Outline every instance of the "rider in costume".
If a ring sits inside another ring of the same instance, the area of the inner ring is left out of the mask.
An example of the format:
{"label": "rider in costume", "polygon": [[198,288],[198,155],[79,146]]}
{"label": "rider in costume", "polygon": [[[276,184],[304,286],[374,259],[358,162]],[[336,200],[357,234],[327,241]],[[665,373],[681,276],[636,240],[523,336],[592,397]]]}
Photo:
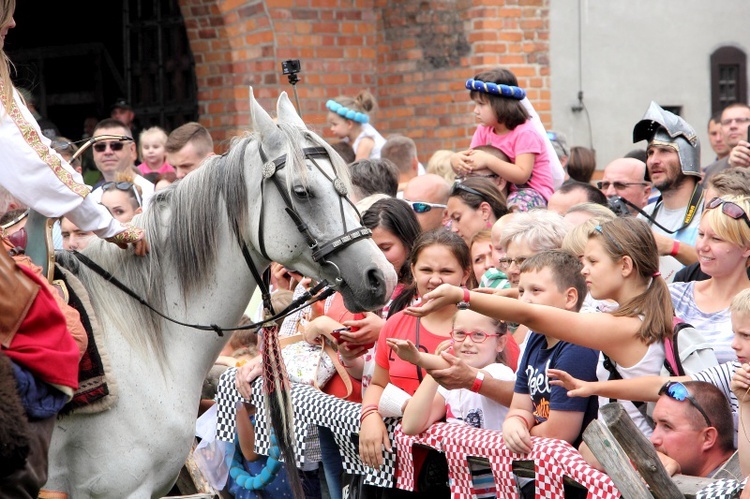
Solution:
{"label": "rider in costume", "polygon": [[52,149],[50,140],[43,135],[36,121],[12,83],[9,70],[10,61],[4,51],[4,39],[10,29],[17,25],[12,17],[16,2],[6,0],[0,15],[0,102],[0,155],[3,159],[3,164],[0,184],[22,202],[41,214],[51,218],[65,216],[81,228],[92,231],[100,237],[124,247],[129,243],[136,243],[136,253],[145,253],[145,241],[141,229],[124,225],[113,218],[106,208],[93,201],[89,195],[90,190],[83,182],[83,178],[56,152]]}

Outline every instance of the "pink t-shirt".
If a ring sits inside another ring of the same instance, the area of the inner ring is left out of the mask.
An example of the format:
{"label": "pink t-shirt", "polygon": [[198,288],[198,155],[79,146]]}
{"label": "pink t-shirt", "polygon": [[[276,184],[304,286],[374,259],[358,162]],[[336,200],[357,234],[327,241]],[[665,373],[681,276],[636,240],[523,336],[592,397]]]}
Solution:
{"label": "pink t-shirt", "polygon": [[[405,314],[401,311],[390,317],[385,323],[381,331],[377,344],[375,361],[377,365],[389,371],[391,383],[412,395],[419,386],[419,379],[416,366],[399,358],[386,343],[386,338],[408,339],[416,343],[416,334],[417,318]],[[432,333],[420,324],[419,344],[417,346],[421,352],[434,353],[439,344],[446,340],[451,339],[447,336],[441,336]],[[426,373],[422,370],[423,378]]]}
{"label": "pink t-shirt", "polygon": [[[507,155],[511,162],[515,163],[515,158],[520,154],[530,153],[536,155],[531,175],[526,186],[534,190],[548,200],[554,191],[553,179],[549,157],[544,138],[537,132],[530,120],[527,121],[506,134],[499,135],[494,132],[493,128],[483,125],[478,125],[471,142],[471,148],[489,144],[499,149]],[[514,186],[520,188],[524,186]]]}
{"label": "pink t-shirt", "polygon": [[166,173],[175,172],[175,169],[169,164],[165,161],[159,170],[154,171],[150,169],[148,165],[144,162],[136,166],[143,176],[151,173],[165,174]]}

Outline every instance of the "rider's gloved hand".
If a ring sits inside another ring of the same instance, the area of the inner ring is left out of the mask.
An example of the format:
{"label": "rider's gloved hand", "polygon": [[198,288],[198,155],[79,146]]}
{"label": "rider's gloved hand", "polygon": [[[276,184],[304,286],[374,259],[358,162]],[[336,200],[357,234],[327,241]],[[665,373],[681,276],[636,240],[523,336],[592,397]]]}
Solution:
{"label": "rider's gloved hand", "polygon": [[134,245],[135,253],[140,256],[144,256],[150,250],[143,229],[131,225],[125,224],[126,228],[125,230],[105,240],[118,245],[121,249],[126,249],[130,243]]}

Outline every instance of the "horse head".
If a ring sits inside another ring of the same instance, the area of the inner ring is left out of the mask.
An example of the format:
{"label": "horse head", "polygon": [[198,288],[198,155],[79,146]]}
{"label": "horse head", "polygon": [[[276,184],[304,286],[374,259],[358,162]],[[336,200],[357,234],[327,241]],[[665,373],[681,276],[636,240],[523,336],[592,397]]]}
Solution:
{"label": "horse head", "polygon": [[[251,87],[250,93],[251,125],[257,136],[257,151],[263,165],[261,184],[262,199],[258,201],[259,222],[257,234],[248,234],[255,248],[268,260],[279,262],[307,276],[320,280],[325,279],[342,294],[347,308],[353,312],[376,309],[389,299],[396,283],[395,271],[371,238],[371,232],[362,226],[359,214],[347,195],[351,188],[346,165],[325,141],[308,129],[294,108],[286,93],[282,92],[277,101],[277,121],[273,120],[255,99]],[[290,230],[277,230],[280,226],[291,221],[297,227]],[[249,175],[249,179],[257,179],[257,175]]]}

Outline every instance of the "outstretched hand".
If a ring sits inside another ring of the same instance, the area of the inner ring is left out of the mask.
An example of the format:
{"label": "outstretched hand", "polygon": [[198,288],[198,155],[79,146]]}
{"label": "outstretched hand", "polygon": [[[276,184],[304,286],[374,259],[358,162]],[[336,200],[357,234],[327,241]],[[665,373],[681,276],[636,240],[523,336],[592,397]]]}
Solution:
{"label": "outstretched hand", "polygon": [[409,340],[398,339],[394,338],[387,338],[386,341],[387,345],[391,347],[398,357],[405,361],[416,365],[418,362],[420,353],[414,343]]}
{"label": "outstretched hand", "polygon": [[576,378],[565,371],[551,368],[546,371],[550,379],[550,384],[556,386],[563,386],[567,391],[568,397],[588,397],[594,394],[589,383]]}
{"label": "outstretched hand", "polygon": [[438,288],[424,295],[421,306],[412,306],[408,307],[404,310],[404,314],[420,317],[424,316],[447,305],[457,304],[463,299],[463,291],[460,287],[447,284],[441,284]]}

